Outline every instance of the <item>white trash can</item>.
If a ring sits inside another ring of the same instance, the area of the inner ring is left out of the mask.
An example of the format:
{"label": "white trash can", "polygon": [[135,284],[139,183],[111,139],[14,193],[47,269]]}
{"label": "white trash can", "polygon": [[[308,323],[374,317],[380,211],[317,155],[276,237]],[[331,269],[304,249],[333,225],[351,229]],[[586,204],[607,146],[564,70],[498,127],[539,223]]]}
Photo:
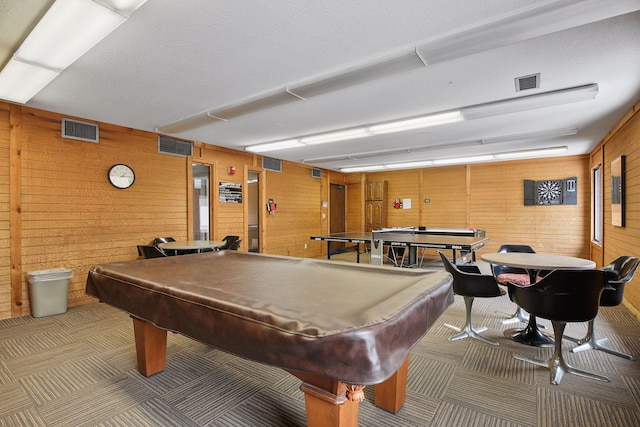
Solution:
{"label": "white trash can", "polygon": [[30,298],[32,317],[41,317],[64,313],[67,311],[69,280],[73,275],[72,270],[64,268],[57,268],[53,269],[37,271],[26,273],[30,287]]}

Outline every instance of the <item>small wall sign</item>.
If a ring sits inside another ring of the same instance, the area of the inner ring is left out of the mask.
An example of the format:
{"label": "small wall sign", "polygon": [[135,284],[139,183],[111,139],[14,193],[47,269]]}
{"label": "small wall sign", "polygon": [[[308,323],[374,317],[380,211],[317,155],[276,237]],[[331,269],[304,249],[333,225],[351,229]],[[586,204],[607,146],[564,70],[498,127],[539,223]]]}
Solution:
{"label": "small wall sign", "polygon": [[219,182],[219,203],[242,203],[242,184],[237,183]]}

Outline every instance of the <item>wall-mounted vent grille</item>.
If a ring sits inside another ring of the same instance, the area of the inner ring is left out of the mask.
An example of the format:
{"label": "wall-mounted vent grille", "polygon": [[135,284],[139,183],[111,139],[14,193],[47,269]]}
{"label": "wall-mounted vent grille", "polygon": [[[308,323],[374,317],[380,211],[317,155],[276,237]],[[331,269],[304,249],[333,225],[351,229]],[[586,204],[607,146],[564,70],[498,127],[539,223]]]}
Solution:
{"label": "wall-mounted vent grille", "polygon": [[312,177],[317,178],[321,178],[321,170],[316,168],[313,168],[311,171],[311,173]]}
{"label": "wall-mounted vent grille", "polygon": [[265,169],[278,172],[282,172],[282,164],[281,160],[271,158],[267,157],[263,157],[262,160],[262,167]]}
{"label": "wall-mounted vent grille", "polygon": [[62,137],[64,138],[96,143],[99,143],[99,128],[97,124],[87,123],[69,119],[62,119]]}
{"label": "wall-mounted vent grille", "polygon": [[161,153],[174,155],[186,157],[192,155],[192,143],[164,136],[159,136],[158,141],[158,152]]}
{"label": "wall-mounted vent grille", "polygon": [[516,91],[520,91],[525,90],[539,88],[540,86],[540,73],[531,75],[525,76],[515,78],[515,83]]}

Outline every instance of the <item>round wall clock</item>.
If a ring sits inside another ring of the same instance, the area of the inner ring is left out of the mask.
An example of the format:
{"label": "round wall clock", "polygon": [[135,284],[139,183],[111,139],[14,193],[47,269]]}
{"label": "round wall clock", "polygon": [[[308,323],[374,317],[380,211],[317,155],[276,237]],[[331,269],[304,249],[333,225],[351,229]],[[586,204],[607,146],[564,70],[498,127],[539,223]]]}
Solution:
{"label": "round wall clock", "polygon": [[132,186],[135,180],[135,174],[133,170],[130,166],[123,164],[117,164],[112,166],[109,170],[108,175],[109,180],[112,185],[119,189],[124,189],[128,188]]}

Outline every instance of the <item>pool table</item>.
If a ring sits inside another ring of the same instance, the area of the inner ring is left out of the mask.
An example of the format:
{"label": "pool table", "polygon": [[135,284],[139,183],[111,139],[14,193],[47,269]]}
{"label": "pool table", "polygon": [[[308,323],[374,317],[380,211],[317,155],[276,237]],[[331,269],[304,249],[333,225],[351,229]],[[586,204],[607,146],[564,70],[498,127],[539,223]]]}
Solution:
{"label": "pool table", "polygon": [[281,368],[302,380],[301,389],[305,395],[308,426],[357,426],[359,401],[364,399],[363,386],[375,385],[375,404],[395,414],[404,405],[409,351],[426,334],[430,327],[453,301],[450,275],[442,271],[420,271],[364,265],[232,251],[221,251],[190,255],[101,264],[89,269],[85,293],[132,315],[133,319],[138,369],[146,377],[165,369],[167,330],[179,333],[238,356]]}

